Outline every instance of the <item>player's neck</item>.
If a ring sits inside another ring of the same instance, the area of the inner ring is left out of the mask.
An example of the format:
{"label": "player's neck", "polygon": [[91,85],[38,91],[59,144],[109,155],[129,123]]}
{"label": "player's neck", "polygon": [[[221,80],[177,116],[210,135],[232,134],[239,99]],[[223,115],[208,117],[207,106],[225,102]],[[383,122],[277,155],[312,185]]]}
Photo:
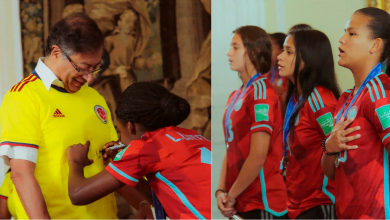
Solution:
{"label": "player's neck", "polygon": [[355,83],[355,89],[354,93],[356,93],[373,68],[376,66],[377,62],[372,62],[366,61],[368,62],[361,63],[363,64],[352,69],[351,67],[351,71],[352,71]]}
{"label": "player's neck", "polygon": [[245,87],[251,78],[255,75],[256,75],[256,70],[254,69],[250,72],[240,72],[239,74],[241,77],[242,82],[244,87]]}

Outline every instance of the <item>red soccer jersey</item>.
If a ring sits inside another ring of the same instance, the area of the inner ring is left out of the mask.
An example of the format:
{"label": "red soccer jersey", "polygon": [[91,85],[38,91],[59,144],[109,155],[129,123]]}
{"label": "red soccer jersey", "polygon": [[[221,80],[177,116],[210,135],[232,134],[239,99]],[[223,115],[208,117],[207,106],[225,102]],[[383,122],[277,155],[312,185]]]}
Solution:
{"label": "red soccer jersey", "polygon": [[119,153],[115,158],[106,168],[109,173],[122,182],[133,187],[137,185],[138,180],[145,175],[149,182],[151,187],[162,204],[169,218],[174,219],[211,219],[211,143],[206,139],[193,130],[175,127],[168,127],[159,129],[155,131],[145,133],[142,138],[131,142],[127,148]]}
{"label": "red soccer jersey", "polygon": [[281,104],[285,103],[286,96],[287,94],[288,86],[287,81],[288,83],[288,79],[280,76],[279,74],[279,70],[274,66],[272,66],[271,70],[267,73],[267,77],[270,82],[273,86],[278,96],[281,103]]}
{"label": "red soccer jersey", "polygon": [[293,219],[297,218],[300,214],[309,209],[319,205],[325,205],[334,204],[334,182],[329,180],[323,173],[321,165],[321,159],[323,152],[321,144],[323,139],[333,130],[333,115],[337,100],[331,91],[322,86],[315,86],[313,92],[300,110],[295,122],[295,126],[294,131],[290,131],[288,138],[289,142],[287,154],[288,165],[286,169],[286,181],[288,198],[287,203],[289,217]]}
{"label": "red soccer jersey", "polygon": [[[231,187],[236,180],[243,165],[249,154],[251,134],[259,131],[268,132],[271,136],[269,150],[263,167],[259,175],[247,189],[237,197],[235,208],[238,212],[245,212],[255,209],[259,209],[267,211],[276,216],[281,216],[287,214],[286,205],[286,191],[285,184],[279,170],[283,152],[281,141],[276,146],[277,136],[281,137],[281,127],[282,121],[279,100],[272,86],[264,75],[257,78],[245,91],[241,98],[235,100],[235,107],[231,114],[228,133],[227,149],[226,190],[229,191]],[[239,90],[232,92],[228,101],[227,106],[233,105],[233,100]],[[226,127],[224,122],[225,139],[226,137]],[[226,115],[226,110],[225,112],[224,120]]]}
{"label": "red soccer jersey", "polygon": [[[346,119],[355,117],[355,120],[346,128],[360,126],[360,130],[350,135],[361,134],[361,138],[354,141],[349,142],[348,145],[357,145],[358,149],[341,153],[341,160],[335,174],[336,190],[336,211],[338,219],[386,219],[390,219],[389,194],[389,174],[388,153],[385,146],[390,142],[390,80],[387,75],[381,74],[373,79],[368,83],[347,114]],[[338,114],[344,104],[348,100],[344,112],[353,98],[348,98],[352,90],[348,90],[343,93],[338,102],[335,113]]]}

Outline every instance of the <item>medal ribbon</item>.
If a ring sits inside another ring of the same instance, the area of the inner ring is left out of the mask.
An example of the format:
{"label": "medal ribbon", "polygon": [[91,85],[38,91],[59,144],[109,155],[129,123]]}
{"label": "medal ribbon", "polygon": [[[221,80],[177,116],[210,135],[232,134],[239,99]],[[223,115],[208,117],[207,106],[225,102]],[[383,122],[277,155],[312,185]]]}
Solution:
{"label": "medal ribbon", "polygon": [[[337,115],[335,125],[340,120],[342,113],[344,112],[343,116],[344,119],[351,107],[352,107],[356,100],[361,94],[361,93],[368,83],[375,77],[383,72],[381,67],[381,63],[378,63],[371,71],[365,79],[362,85],[361,85],[356,93],[352,99],[345,112],[344,111],[344,110],[345,107],[354,92],[352,90],[351,92],[343,106]],[[345,162],[346,158],[343,157],[340,161]],[[344,150],[344,155],[346,155],[347,150]],[[341,156],[341,151],[339,154],[339,159]]]}
{"label": "medal ribbon", "polygon": [[294,102],[295,92],[293,92],[289,100],[286,110],[284,123],[283,134],[283,141],[284,149],[283,154],[285,158],[287,155],[287,147],[289,143],[288,142],[288,138],[290,130],[290,122],[292,115],[296,110],[298,105],[298,103],[300,103],[302,99],[302,95],[299,99],[298,102],[294,104]]}
{"label": "medal ribbon", "polygon": [[241,99],[248,87],[254,82],[256,78],[262,74],[258,74],[258,73],[253,76],[252,77],[248,82],[244,88],[242,92],[238,91],[237,92],[233,100],[230,104],[227,110],[225,118],[225,134],[226,142],[228,142],[228,138],[229,124],[230,118],[234,108],[235,107],[237,98],[240,93],[240,95],[238,99]]}

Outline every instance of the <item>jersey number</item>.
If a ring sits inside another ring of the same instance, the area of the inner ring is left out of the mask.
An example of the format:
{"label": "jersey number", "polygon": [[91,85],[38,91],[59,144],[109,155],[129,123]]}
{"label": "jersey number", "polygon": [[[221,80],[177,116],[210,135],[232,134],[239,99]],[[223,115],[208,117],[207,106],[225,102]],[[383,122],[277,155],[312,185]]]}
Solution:
{"label": "jersey number", "polygon": [[227,142],[231,142],[233,140],[234,136],[232,129],[231,131],[232,127],[232,121],[233,120],[229,119],[228,130],[227,138]]}

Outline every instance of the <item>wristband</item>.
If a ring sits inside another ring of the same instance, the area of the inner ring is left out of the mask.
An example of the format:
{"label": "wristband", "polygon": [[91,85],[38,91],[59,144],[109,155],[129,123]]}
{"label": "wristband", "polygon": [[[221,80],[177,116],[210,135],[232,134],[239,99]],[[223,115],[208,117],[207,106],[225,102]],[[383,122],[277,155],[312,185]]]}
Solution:
{"label": "wristband", "polygon": [[217,197],[217,193],[220,191],[226,194],[226,191],[222,189],[217,189],[215,193],[215,197]]}
{"label": "wristband", "polygon": [[331,153],[327,151],[325,147],[325,143],[327,139],[326,137],[322,142],[322,148],[324,153],[329,156],[338,155],[338,152],[335,152]]}

